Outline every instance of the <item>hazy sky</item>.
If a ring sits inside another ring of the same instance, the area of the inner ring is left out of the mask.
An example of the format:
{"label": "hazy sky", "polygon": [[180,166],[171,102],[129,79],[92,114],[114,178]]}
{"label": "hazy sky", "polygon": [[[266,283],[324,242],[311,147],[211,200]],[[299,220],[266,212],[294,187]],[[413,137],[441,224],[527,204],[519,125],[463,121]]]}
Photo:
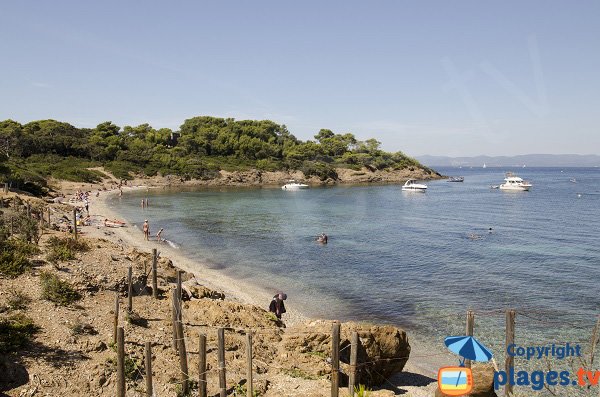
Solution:
{"label": "hazy sky", "polygon": [[186,118],[201,115],[272,120],[284,124],[300,139],[309,139],[321,128],[353,133],[360,139],[376,137],[387,151],[401,150],[410,155],[511,155],[533,153],[600,154],[600,1],[309,1],[118,1],[56,1],[3,1],[0,5],[0,120],[10,118],[22,122],[51,118],[90,128],[108,119],[122,126],[147,122],[156,127],[178,128]]}

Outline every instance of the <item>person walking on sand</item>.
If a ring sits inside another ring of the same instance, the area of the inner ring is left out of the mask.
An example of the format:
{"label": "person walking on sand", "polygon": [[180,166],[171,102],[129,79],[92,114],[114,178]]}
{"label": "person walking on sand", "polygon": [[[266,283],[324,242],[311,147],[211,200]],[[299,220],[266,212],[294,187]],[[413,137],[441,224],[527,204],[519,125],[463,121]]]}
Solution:
{"label": "person walking on sand", "polygon": [[149,241],[150,232],[148,220],[146,218],[143,225],[144,237],[146,241]]}
{"label": "person walking on sand", "polygon": [[287,313],[286,312],[285,306],[283,301],[287,299],[287,295],[281,292],[280,292],[274,296],[271,302],[269,307],[269,311],[275,314],[276,317],[280,320],[283,313]]}

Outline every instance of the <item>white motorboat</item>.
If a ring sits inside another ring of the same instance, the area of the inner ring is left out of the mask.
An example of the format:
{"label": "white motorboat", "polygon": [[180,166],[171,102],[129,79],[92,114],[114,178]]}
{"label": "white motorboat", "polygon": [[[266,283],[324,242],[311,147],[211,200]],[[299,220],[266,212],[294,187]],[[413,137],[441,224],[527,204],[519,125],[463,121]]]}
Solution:
{"label": "white motorboat", "polygon": [[417,183],[417,181],[413,179],[410,179],[406,181],[406,183],[402,186],[402,190],[405,191],[425,192],[427,188],[427,185]]}
{"label": "white motorboat", "polygon": [[528,191],[532,186],[532,184],[515,175],[511,172],[507,172],[504,179],[505,182],[499,185],[499,189],[505,190],[522,191]]}
{"label": "white motorboat", "polygon": [[280,188],[283,190],[293,190],[308,189],[310,185],[299,183],[293,180],[291,180]]}

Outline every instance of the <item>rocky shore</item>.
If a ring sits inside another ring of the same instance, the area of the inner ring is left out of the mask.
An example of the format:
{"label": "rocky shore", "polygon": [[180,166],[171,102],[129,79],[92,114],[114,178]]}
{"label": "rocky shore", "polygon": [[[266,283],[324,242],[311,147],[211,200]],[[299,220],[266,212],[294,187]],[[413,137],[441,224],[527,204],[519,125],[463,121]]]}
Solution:
{"label": "rocky shore", "polygon": [[[210,396],[218,392],[216,341],[218,327],[226,327],[227,385],[233,395],[240,395],[245,381],[245,332],[252,331],[255,360],[254,386],[261,396],[330,396],[329,378],[331,371],[331,322],[307,318],[293,308],[280,322],[265,309],[273,292],[256,289],[209,269],[194,274],[190,260],[171,250],[162,248],[158,267],[160,300],[152,297],[148,279],[153,242],[144,242],[139,231],[130,227],[108,228],[97,222],[80,228],[80,238],[89,248],[77,253],[74,259],[54,261],[48,260],[48,240],[69,237],[65,232],[45,228],[39,242],[41,252],[33,257],[31,270],[15,278],[0,277],[0,298],[1,316],[24,315],[30,318],[38,329],[30,343],[15,354],[6,355],[0,362],[0,392],[10,396],[114,396],[116,388],[115,353],[113,342],[113,324],[116,294],[121,301],[119,324],[125,331],[125,350],[132,367],[127,386],[127,396],[143,396],[145,388],[143,373],[144,343],[150,341],[152,348],[155,395],[177,396],[180,376],[179,358],[172,346],[171,294],[178,270],[184,271],[183,318],[191,380],[198,380],[198,334],[207,335],[208,365],[207,382]],[[343,383],[348,372],[350,333],[357,330],[360,337],[359,362],[366,363],[359,368],[361,383],[371,384],[372,396],[432,396],[435,392],[435,379],[421,374],[410,361],[411,347],[406,332],[396,327],[344,322],[341,327],[341,378]],[[103,190],[117,181],[108,179],[99,185],[85,185],[61,182],[56,188],[68,198],[76,190],[99,191],[100,197],[91,199],[90,212],[97,218],[115,218],[105,200],[110,193]],[[64,306],[43,299],[41,278],[47,272],[70,284],[81,297],[76,302]],[[289,179],[306,180],[299,174],[253,172],[246,173],[221,173],[222,184],[274,184]],[[72,219],[72,205],[46,202],[21,195],[34,214],[38,210],[51,213],[51,224],[57,228],[61,219]],[[345,181],[364,182],[388,182],[401,176],[372,173],[348,175]],[[130,266],[134,276],[133,313],[126,313],[127,290],[125,277]],[[160,186],[186,184],[166,177],[134,181],[133,185]],[[25,296],[26,304],[20,308],[10,308],[8,302],[16,291]],[[6,213],[25,210],[22,204],[0,209]],[[17,203],[9,192],[5,202]],[[340,389],[340,396],[347,396],[347,389]]]}

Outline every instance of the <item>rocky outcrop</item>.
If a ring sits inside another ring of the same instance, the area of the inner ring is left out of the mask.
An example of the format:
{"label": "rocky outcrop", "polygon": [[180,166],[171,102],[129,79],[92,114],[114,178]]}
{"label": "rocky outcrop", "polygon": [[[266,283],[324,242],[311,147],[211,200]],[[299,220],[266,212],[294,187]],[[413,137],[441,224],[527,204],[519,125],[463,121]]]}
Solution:
{"label": "rocky outcrop", "polygon": [[[391,375],[402,370],[410,355],[410,346],[405,331],[396,327],[385,325],[374,325],[354,323],[343,323],[341,327],[340,352],[340,368],[343,374],[349,374],[350,342],[352,333],[356,331],[359,336],[358,363],[358,375],[361,383],[371,386],[381,385]],[[288,367],[292,364],[299,370],[314,376],[320,376],[330,372],[331,334],[331,324],[326,322],[318,321],[307,325],[303,333],[286,333],[283,337],[282,345],[283,351],[279,359],[285,360]],[[341,376],[342,382],[348,378]]]}
{"label": "rocky outcrop", "polygon": [[[473,382],[473,387],[471,393],[467,395],[470,397],[497,397],[494,388],[494,367],[490,364],[474,364],[472,368]],[[447,395],[443,393],[438,389],[436,389],[435,397],[446,397]]]}

